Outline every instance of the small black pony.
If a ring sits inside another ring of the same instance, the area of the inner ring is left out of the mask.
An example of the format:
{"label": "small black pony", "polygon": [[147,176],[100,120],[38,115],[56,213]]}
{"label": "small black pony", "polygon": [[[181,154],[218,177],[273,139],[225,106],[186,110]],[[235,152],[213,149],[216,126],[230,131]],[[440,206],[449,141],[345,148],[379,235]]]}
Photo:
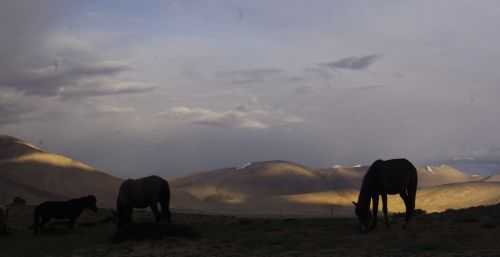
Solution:
{"label": "small black pony", "polygon": [[35,234],[38,234],[39,230],[42,226],[48,222],[53,218],[58,219],[69,219],[69,224],[70,228],[73,228],[77,218],[79,217],[84,209],[88,209],[97,212],[98,209],[96,204],[97,200],[94,195],[89,195],[84,197],[70,200],[66,201],[50,201],[44,202],[39,205],[35,208],[34,215],[34,223],[33,228]]}
{"label": "small black pony", "polygon": [[[416,194],[418,181],[416,168],[412,163],[405,159],[395,159],[386,161],[380,160],[375,161],[370,167],[364,177],[358,198],[358,202],[352,202],[355,206],[355,212],[360,222],[362,232],[376,228],[379,196],[382,196],[383,209],[386,226],[389,227],[387,212],[387,194],[399,194],[403,200],[406,208],[406,219],[405,228],[409,221],[415,208]],[[373,201],[373,219],[370,214],[370,202]],[[372,222],[370,227],[370,220]]]}

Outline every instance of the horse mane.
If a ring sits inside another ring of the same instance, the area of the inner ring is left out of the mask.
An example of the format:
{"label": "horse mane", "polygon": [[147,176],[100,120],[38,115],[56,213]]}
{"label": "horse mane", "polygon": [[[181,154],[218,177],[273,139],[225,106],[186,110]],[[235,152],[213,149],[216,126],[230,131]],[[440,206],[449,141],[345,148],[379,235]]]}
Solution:
{"label": "horse mane", "polygon": [[370,206],[370,199],[373,188],[372,183],[373,183],[372,179],[373,175],[375,175],[377,167],[384,161],[379,159],[374,162],[369,168],[363,178],[361,187],[360,192],[358,198],[358,203],[361,207],[365,207],[368,209]]}

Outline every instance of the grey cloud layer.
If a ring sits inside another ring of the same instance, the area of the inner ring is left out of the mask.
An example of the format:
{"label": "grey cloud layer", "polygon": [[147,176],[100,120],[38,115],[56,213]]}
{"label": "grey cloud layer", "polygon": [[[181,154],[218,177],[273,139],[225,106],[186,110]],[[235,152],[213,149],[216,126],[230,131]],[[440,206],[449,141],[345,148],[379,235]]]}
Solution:
{"label": "grey cloud layer", "polygon": [[[167,15],[148,11],[155,6],[140,2],[143,11],[136,11],[137,3],[125,0],[118,9],[98,1],[87,1],[100,16],[80,19],[70,11],[89,11],[73,6],[84,1],[40,0],[6,0],[0,6],[0,80],[11,85],[0,85],[0,93],[13,89],[20,95],[12,100],[0,100],[1,123],[10,123],[2,131],[36,142],[41,138],[58,146],[51,149],[117,173],[139,176],[150,171],[169,176],[257,160],[280,158],[322,167],[337,163],[368,162],[378,158],[405,157],[415,160],[450,157],[499,146],[498,91],[498,32],[500,10],[496,1],[445,0],[441,1],[337,1],[275,0],[231,1],[245,12],[237,23],[232,22],[239,13],[233,9],[229,18],[226,14],[229,4],[217,4],[207,1],[177,1]],[[30,119],[47,105],[46,112],[65,111],[65,119],[45,116],[36,122],[24,123],[19,121]],[[53,45],[52,37],[57,32],[74,39]],[[141,18],[144,23],[128,26],[126,19]],[[260,101],[248,106],[240,105],[254,95]],[[68,36],[62,26],[73,26]],[[169,110],[160,117],[151,114]]]}
{"label": "grey cloud layer", "polygon": [[78,87],[80,82],[83,80],[90,80],[103,77],[114,76],[130,69],[130,67],[121,63],[108,63],[104,62],[100,63],[85,64],[74,67],[58,67],[57,65],[40,68],[36,70],[26,71],[18,71],[17,74],[10,75],[10,74],[0,77],[0,86],[7,87],[18,90],[29,95],[54,96],[59,94],[64,87]]}
{"label": "grey cloud layer", "polygon": [[334,69],[360,70],[363,70],[367,68],[378,60],[382,56],[375,54],[370,54],[372,55],[360,56],[352,56],[340,59],[340,60],[324,63],[320,65],[325,66]]}
{"label": "grey cloud layer", "polygon": [[274,112],[262,110],[249,110],[247,107],[239,106],[233,110],[221,111],[215,111],[203,108],[193,108],[182,106],[174,107],[169,111],[159,114],[159,116],[164,116],[195,124],[202,125],[225,128],[236,128],[259,129],[266,129],[271,127],[295,123],[302,123],[303,119],[294,115],[287,115],[280,112]]}
{"label": "grey cloud layer", "polygon": [[0,110],[3,117],[1,123],[14,123],[25,119],[29,113],[40,112],[40,108],[34,108],[33,105],[43,105],[47,102],[42,98],[49,98],[53,101],[62,101],[68,102],[64,108],[69,110],[73,107],[68,100],[80,100],[84,98],[128,94],[142,94],[153,90],[157,87],[149,82],[129,79],[129,74],[133,72],[133,68],[128,62],[101,56],[103,48],[98,51],[92,44],[91,39],[80,38],[58,31],[62,20],[80,7],[80,3],[56,0],[52,1],[44,0],[39,1],[29,0],[6,0],[0,9],[0,56],[0,94],[11,94],[15,92],[17,101],[13,103],[3,97]]}
{"label": "grey cloud layer", "polygon": [[34,106],[33,106],[20,102],[18,98],[15,94],[0,94],[0,126],[8,124],[20,122],[25,114],[32,112],[34,110]]}
{"label": "grey cloud layer", "polygon": [[268,79],[271,79],[280,74],[283,73],[283,70],[275,68],[258,68],[254,69],[247,69],[224,71],[220,71],[215,74],[216,78],[230,80],[234,84],[246,84],[264,81]]}
{"label": "grey cloud layer", "polygon": [[82,85],[78,87],[65,87],[60,90],[58,95],[62,97],[63,100],[67,100],[85,98],[90,97],[107,96],[129,94],[138,94],[147,93],[153,91],[157,87],[149,83],[144,82],[132,81],[120,81],[105,79],[100,80],[87,82]]}

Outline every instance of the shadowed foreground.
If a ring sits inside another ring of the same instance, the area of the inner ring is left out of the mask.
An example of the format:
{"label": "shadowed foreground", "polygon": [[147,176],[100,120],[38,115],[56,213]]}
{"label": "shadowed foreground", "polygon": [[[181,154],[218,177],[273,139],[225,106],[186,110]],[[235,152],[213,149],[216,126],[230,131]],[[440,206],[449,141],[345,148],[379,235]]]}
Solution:
{"label": "shadowed foreground", "polygon": [[138,223],[128,228],[132,234],[124,235],[116,241],[114,225],[108,221],[109,211],[100,210],[98,216],[85,212],[74,231],[69,231],[65,225],[59,224],[49,225],[40,237],[34,237],[27,228],[29,210],[24,210],[24,216],[19,209],[10,235],[0,237],[1,249],[0,256],[159,256],[494,256],[500,254],[500,245],[496,236],[500,233],[500,205],[447,212],[443,214],[418,215],[407,231],[400,229],[404,219],[392,216],[390,230],[381,227],[369,234],[360,234],[357,230],[357,220],[349,218],[319,219],[286,219],[248,218],[174,213],[173,218],[174,225],[154,226],[152,213],[138,212],[134,214]]}

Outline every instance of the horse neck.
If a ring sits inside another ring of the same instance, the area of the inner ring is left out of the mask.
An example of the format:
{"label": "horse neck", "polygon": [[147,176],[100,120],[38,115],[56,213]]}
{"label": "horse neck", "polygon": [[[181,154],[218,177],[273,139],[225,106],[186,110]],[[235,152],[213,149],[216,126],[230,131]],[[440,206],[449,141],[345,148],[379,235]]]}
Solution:
{"label": "horse neck", "polygon": [[360,192],[358,198],[358,203],[361,207],[365,207],[369,208],[371,195],[373,190],[371,180],[372,172],[371,168],[366,174],[363,180]]}
{"label": "horse neck", "polygon": [[72,206],[77,208],[77,210],[79,213],[83,212],[83,210],[87,208],[86,202],[82,199],[74,199],[69,201]]}

